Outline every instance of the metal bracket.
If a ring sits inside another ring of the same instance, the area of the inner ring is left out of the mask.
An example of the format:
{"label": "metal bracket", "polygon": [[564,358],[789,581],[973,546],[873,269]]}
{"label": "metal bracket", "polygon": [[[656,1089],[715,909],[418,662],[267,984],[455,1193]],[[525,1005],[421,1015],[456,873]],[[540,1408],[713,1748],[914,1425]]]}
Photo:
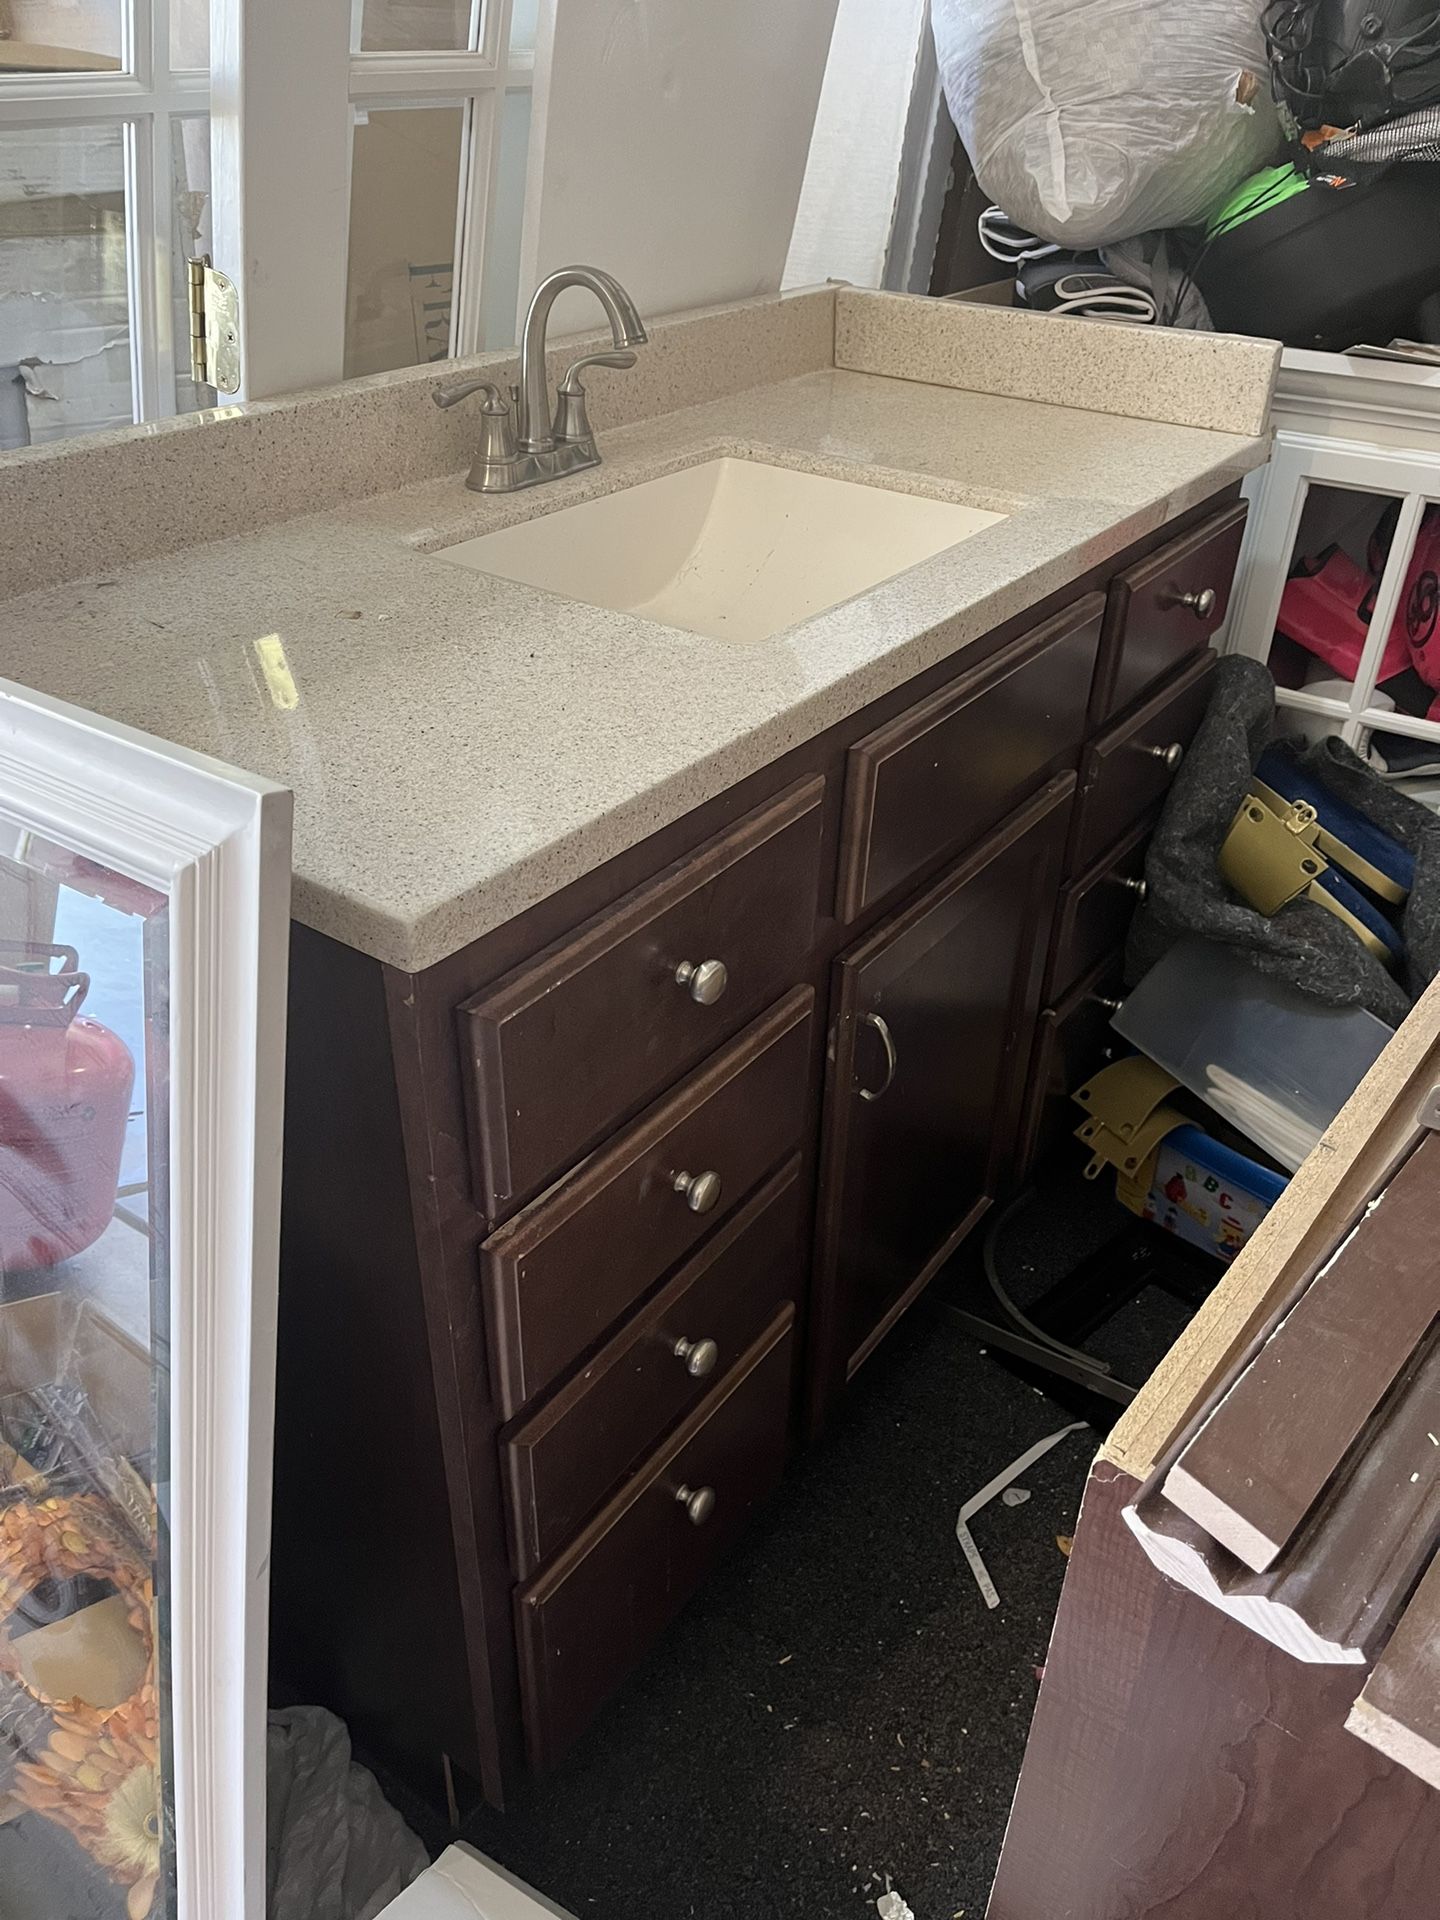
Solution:
{"label": "metal bracket", "polygon": [[1138,1212],[1149,1186],[1149,1166],[1160,1143],[1172,1130],[1186,1123],[1186,1115],[1164,1103],[1180,1082],[1144,1055],[1135,1055],[1110,1064],[1073,1094],[1074,1101],[1089,1110],[1089,1116],[1076,1131],[1076,1137],[1091,1148],[1092,1157],[1084,1176],[1096,1180],[1108,1165],[1116,1171],[1119,1197]]}
{"label": "metal bracket", "polygon": [[192,380],[226,394],[239,392],[241,380],[238,289],[230,278],[212,267],[209,254],[187,260]]}

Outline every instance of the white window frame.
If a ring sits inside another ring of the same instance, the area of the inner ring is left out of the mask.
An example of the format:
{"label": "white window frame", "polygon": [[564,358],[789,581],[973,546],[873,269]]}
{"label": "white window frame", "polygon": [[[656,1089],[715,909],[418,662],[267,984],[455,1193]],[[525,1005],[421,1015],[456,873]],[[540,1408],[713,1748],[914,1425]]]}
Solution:
{"label": "white window frame", "polygon": [[[355,110],[459,105],[466,109],[457,211],[449,356],[458,357],[481,351],[481,288],[490,215],[496,198],[505,93],[533,85],[534,56],[511,54],[512,0],[472,0],[470,50],[411,52],[357,52],[362,0],[212,0],[212,210],[215,262],[239,284],[243,397],[254,399],[343,379],[352,142]],[[303,197],[293,190],[297,178],[308,182]],[[276,44],[285,46],[284,62],[272,58]]]}
{"label": "white window frame", "polygon": [[120,126],[123,140],[132,407],[135,422],[167,418],[177,413],[176,372],[189,372],[189,341],[176,339],[173,275],[172,120],[209,111],[209,77],[205,72],[170,68],[170,0],[122,0],[120,70],[55,74],[0,74],[0,132],[27,127],[48,129],[83,125]]}
{"label": "white window frame", "polygon": [[262,1920],[265,1912],[265,1726],[270,1524],[290,868],[291,795],[274,785],[0,680],[0,819],[73,849],[166,895],[169,903],[170,1559],[170,1677],[178,1920]]}

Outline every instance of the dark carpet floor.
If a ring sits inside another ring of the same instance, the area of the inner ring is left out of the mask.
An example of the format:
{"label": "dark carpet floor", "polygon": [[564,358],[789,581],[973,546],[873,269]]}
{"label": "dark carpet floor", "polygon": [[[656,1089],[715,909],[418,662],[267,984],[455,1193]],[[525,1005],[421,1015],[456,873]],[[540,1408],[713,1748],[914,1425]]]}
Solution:
{"label": "dark carpet floor", "polygon": [[[467,1821],[462,1836],[577,1915],[603,1920],[817,1920],[870,1914],[889,1883],[922,1920],[982,1915],[1018,1773],[1065,1564],[1056,1536],[1071,1534],[1096,1437],[1088,1430],[1070,1437],[1024,1476],[1028,1502],[989,1505],[973,1526],[1003,1604],[989,1612],[954,1537],[959,1505],[1031,1443],[1069,1421],[1066,1409],[997,1365],[948,1322],[923,1306],[911,1314],[860,1375],[830,1433],[798,1462],[737,1553],[699,1595],[556,1775],[526,1789],[503,1817],[484,1811]],[[1013,1293],[1027,1299],[1107,1237],[1123,1217],[1093,1187],[1031,1209],[1006,1231],[1003,1266]],[[1097,1341],[1132,1372],[1154,1362],[1184,1321],[1171,1301],[1148,1293]]]}

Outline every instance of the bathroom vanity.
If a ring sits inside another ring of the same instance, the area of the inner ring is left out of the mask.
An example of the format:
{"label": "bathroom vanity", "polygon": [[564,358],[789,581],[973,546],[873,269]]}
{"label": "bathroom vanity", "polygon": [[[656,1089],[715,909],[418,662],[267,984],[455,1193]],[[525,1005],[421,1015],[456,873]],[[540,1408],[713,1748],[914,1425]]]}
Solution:
{"label": "bathroom vanity", "polygon": [[[463,423],[430,410],[428,463],[367,500],[360,478],[307,520],[282,511],[304,445],[340,447],[334,406],[372,453],[427,401],[419,373],[271,409],[298,449],[248,532],[178,553],[117,548],[114,575],[12,599],[5,652],[44,661],[48,685],[293,785],[297,800],[273,1566],[275,1669],[288,1686],[345,1714],[358,1741],[432,1787],[471,1778],[497,1803],[520,1770],[552,1767],[724,1553],[870,1354],[1059,1125],[1103,1031],[1155,814],[1202,711],[1244,530],[1239,480],[1264,458],[1272,349],[829,291],[656,326],[647,358],[595,396],[604,466],[504,502],[463,493]],[[778,472],[781,508],[707,498],[706,512],[784,538],[804,475],[967,514],[966,533],[806,603],[823,563],[801,548],[786,589],[803,595],[733,631],[619,556],[665,548],[671,506],[585,532],[579,518],[710,463]],[[119,671],[129,641],[156,662],[141,688]],[[220,631],[198,644],[181,610],[201,603]],[[103,660],[75,638],[103,616]],[[169,594],[168,639],[141,634]]]}

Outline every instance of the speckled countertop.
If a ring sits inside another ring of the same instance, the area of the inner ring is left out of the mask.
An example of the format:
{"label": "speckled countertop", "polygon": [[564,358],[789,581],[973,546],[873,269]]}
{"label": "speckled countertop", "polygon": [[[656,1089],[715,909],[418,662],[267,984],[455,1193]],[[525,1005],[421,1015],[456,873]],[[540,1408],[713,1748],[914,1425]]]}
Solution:
{"label": "speckled countertop", "polygon": [[[401,968],[430,965],[961,647],[1264,461],[1269,440],[838,370],[812,372],[602,434],[603,468],[511,499],[483,500],[449,477],[9,600],[0,607],[0,673],[285,784],[296,793],[294,912],[302,921]],[[433,549],[722,452],[741,453],[995,508],[1011,516],[956,547],[768,642],[744,645],[677,632],[436,561]]]}

